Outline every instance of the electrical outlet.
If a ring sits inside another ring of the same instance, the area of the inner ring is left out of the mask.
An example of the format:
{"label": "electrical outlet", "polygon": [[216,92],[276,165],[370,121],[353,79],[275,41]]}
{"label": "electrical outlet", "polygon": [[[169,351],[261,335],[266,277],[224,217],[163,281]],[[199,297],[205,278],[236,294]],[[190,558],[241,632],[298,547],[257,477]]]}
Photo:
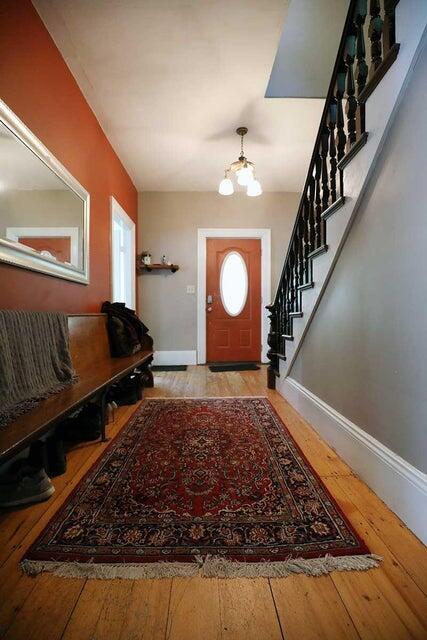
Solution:
{"label": "electrical outlet", "polygon": [[187,294],[195,294],[195,285],[187,285],[187,286],[186,290]]}

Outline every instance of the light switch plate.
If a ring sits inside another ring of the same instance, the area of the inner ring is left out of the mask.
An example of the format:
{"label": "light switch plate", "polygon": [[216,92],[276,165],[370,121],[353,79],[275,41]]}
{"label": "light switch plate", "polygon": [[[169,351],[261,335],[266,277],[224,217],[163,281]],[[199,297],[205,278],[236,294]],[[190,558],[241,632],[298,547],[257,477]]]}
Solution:
{"label": "light switch plate", "polygon": [[187,294],[195,294],[195,285],[187,285],[187,289],[186,290]]}

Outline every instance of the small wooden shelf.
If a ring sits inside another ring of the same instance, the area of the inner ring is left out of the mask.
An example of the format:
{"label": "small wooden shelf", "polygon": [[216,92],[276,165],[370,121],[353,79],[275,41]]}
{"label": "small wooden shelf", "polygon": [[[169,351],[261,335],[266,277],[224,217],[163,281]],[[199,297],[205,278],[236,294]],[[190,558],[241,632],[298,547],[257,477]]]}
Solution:
{"label": "small wooden shelf", "polygon": [[174,273],[179,270],[179,265],[173,264],[170,265],[159,263],[153,264],[148,265],[144,264],[138,264],[137,269],[138,273],[146,272],[159,271],[161,270],[166,271],[170,271]]}

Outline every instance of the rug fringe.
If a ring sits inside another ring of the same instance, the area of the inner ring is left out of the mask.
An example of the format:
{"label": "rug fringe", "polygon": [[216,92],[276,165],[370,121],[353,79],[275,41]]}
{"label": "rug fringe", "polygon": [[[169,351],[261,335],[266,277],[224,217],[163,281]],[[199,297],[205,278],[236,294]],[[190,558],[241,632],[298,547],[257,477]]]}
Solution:
{"label": "rug fringe", "polygon": [[144,398],[144,402],[149,401],[182,400],[230,400],[243,399],[268,400],[269,397],[260,395],[259,396],[249,395],[237,395],[235,396],[160,396],[152,397],[148,396]]}
{"label": "rug fringe", "polygon": [[319,576],[327,574],[333,571],[365,571],[378,566],[382,558],[374,553],[356,556],[343,556],[339,557],[327,555],[320,558],[309,559],[297,558],[284,561],[242,562],[234,561],[219,557],[209,556],[205,558],[195,557],[193,562],[164,562],[117,564],[80,563],[28,560],[24,559],[21,563],[22,570],[26,575],[35,576],[43,572],[50,572],[61,577],[103,579],[156,579],[176,577],[232,578],[285,577],[295,574],[304,574],[310,576]]}

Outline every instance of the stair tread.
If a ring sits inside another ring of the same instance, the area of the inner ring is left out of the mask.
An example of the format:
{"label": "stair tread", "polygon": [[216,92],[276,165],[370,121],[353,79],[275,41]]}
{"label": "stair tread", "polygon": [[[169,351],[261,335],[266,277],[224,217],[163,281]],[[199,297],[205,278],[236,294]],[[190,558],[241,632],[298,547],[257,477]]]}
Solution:
{"label": "stair tread", "polygon": [[345,196],[341,196],[330,205],[326,210],[322,212],[321,217],[324,221],[330,217],[337,211],[342,207],[344,206],[345,202]]}
{"label": "stair tread", "polygon": [[304,290],[315,287],[314,286],[314,282],[313,281],[309,281],[311,282],[308,282],[298,286],[298,290]]}
{"label": "stair tread", "polygon": [[325,244],[316,249],[310,253],[309,252],[308,258],[310,258],[312,259],[318,256],[323,254],[323,253],[327,252],[328,248],[328,246],[329,245]]}

